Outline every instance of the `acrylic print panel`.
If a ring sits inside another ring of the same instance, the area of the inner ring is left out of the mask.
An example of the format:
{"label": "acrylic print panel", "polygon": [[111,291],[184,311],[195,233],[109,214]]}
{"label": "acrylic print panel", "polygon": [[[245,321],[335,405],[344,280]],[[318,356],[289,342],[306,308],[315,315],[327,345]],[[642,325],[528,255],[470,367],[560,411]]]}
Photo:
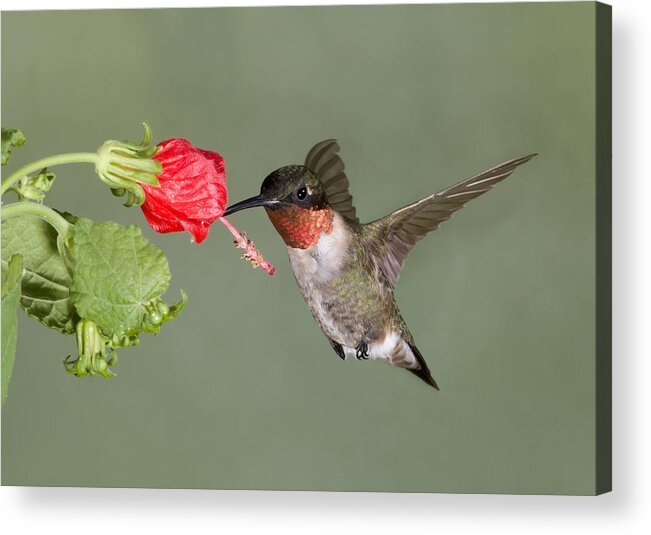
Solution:
{"label": "acrylic print panel", "polygon": [[[29,142],[14,151],[7,171],[52,153],[93,152],[107,139],[137,138],[143,119],[152,126],[155,142],[178,136],[226,158],[230,204],[258,195],[263,179],[282,166],[304,163],[308,149],[322,140],[337,138],[356,212],[362,222],[372,221],[510,159],[538,153],[507,178],[493,174],[494,189],[477,197],[414,247],[406,258],[394,293],[405,324],[398,320],[387,292],[404,250],[438,215],[409,219],[371,234],[326,211],[328,204],[349,211],[331,190],[324,198],[316,160],[305,177],[286,170],[265,183],[280,204],[270,208],[274,226],[261,207],[234,212],[228,219],[251,236],[278,270],[272,279],[242,264],[223,225],[216,221],[203,244],[192,243],[187,233],[158,234],[148,226],[139,208],[124,209],[87,165],[60,166],[45,204],[96,220],[138,225],[146,238],[166,253],[173,276],[169,295],[188,292],[189,306],[156,337],[143,333],[140,347],[121,349],[115,378],[75,377],[65,371],[61,360],[76,353],[75,339],[45,328],[19,310],[16,360],[2,416],[2,484],[19,485],[488,493],[593,494],[610,490],[609,281],[610,183],[610,9],[591,2],[567,3],[182,9],[2,13],[2,126],[23,129]],[[317,265],[317,271],[296,274],[306,287],[318,280],[331,280],[332,292],[307,293],[322,322],[339,326],[332,348],[312,317],[296,283],[284,240],[290,243],[294,264]],[[374,359],[392,349],[394,363],[421,368],[417,375]],[[381,327],[390,323],[404,340],[399,347],[385,339]],[[425,383],[419,351],[441,391]],[[465,191],[448,190],[443,205],[449,209]],[[335,249],[339,261],[323,263]]]}

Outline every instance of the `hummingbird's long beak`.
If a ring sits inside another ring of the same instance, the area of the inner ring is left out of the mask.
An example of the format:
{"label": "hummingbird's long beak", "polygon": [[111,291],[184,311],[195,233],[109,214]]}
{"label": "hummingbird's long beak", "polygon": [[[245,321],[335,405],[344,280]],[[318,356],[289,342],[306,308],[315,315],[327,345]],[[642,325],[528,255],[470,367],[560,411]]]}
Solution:
{"label": "hummingbird's long beak", "polygon": [[278,203],[278,201],[271,199],[265,199],[260,195],[243,200],[230,206],[226,209],[223,215],[227,216],[244,209],[263,206],[270,206]]}

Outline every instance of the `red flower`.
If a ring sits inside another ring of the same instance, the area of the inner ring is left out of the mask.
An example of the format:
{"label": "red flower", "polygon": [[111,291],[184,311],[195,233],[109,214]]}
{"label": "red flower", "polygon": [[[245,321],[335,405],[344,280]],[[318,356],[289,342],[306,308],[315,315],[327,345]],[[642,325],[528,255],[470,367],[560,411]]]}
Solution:
{"label": "red flower", "polygon": [[150,226],[157,232],[166,233],[186,230],[193,236],[196,243],[200,243],[207,237],[210,225],[222,216],[227,204],[227,192],[224,160],[220,154],[196,148],[187,139],[173,138],[160,143],[158,152],[152,157],[162,164],[162,171],[157,177],[160,185],[157,187],[143,183],[139,184],[145,190],[145,200],[141,208]]}
{"label": "red flower", "polygon": [[259,266],[273,276],[275,268],[264,259],[251,240],[239,233],[227,219],[222,217],[227,204],[227,192],[224,160],[220,154],[196,148],[187,140],[180,138],[173,138],[160,143],[158,152],[151,158],[160,162],[163,170],[157,175],[159,187],[138,181],[145,193],[145,199],[141,208],[150,226],[157,232],[164,233],[187,230],[197,243],[201,243],[208,235],[210,225],[219,218],[235,238],[235,245],[245,251],[241,258],[248,261],[255,267]]}

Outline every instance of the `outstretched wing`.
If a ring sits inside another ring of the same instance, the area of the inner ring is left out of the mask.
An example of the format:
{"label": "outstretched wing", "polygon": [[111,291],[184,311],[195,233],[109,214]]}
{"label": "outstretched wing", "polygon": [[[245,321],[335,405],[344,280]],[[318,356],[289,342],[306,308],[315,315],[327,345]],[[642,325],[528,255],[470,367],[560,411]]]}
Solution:
{"label": "outstretched wing", "polygon": [[453,186],[398,210],[381,219],[368,224],[376,227],[377,236],[384,238],[385,247],[379,264],[392,286],[397,283],[405,258],[414,245],[428,233],[438,228],[440,224],[451,218],[453,214],[471,200],[490,190],[494,185],[508,177],[520,165],[529,161],[536,154],[532,154],[517,159],[511,160],[463,181]]}
{"label": "outstretched wing", "polygon": [[323,183],[328,202],[333,209],[354,222],[358,222],[352,198],[348,190],[349,182],[344,171],[344,163],[338,154],[339,146],[335,139],[329,139],[316,144],[309,152],[305,161],[305,166],[317,175],[318,179]]}

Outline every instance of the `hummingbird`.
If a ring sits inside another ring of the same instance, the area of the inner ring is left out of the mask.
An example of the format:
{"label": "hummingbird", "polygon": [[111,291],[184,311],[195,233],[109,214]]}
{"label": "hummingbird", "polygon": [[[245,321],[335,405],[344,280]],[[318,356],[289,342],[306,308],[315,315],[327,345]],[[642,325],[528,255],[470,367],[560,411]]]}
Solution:
{"label": "hummingbird", "polygon": [[297,283],[311,313],[336,354],[343,360],[353,356],[358,360],[376,359],[407,370],[432,387],[439,389],[399,310],[393,293],[406,257],[417,241],[438,227],[469,201],[485,193],[512,174],[517,167],[529,161],[535,153],[508,161],[397,210],[380,219],[362,224],[357,217],[338,143],[333,139],[327,139],[313,146],[302,164],[282,166],[264,178],[259,194],[230,206],[223,212],[226,216],[245,209],[261,206],[286,245],[291,266]]}

